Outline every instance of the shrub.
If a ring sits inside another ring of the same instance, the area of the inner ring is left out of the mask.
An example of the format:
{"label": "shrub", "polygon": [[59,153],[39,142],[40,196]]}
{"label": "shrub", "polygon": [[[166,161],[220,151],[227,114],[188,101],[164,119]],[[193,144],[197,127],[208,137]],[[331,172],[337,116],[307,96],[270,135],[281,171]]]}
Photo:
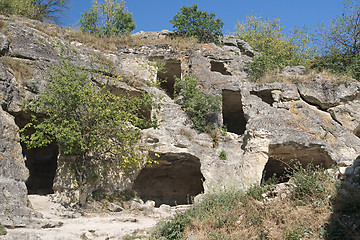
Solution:
{"label": "shrub", "polygon": [[220,98],[213,96],[209,94],[202,93],[198,87],[198,81],[195,76],[185,75],[182,79],[176,78],[174,86],[175,94],[181,97],[181,105],[184,110],[188,115],[192,121],[196,129],[202,132],[206,132],[210,133],[215,127],[215,123],[217,116],[217,114],[220,110]]}
{"label": "shrub", "polygon": [[303,65],[307,65],[313,54],[313,49],[308,46],[311,42],[312,36],[308,34],[305,28],[297,28],[288,34],[286,34],[284,27],[280,24],[280,20],[276,18],[271,19],[254,16],[248,16],[244,22],[238,22],[234,35],[247,42],[257,51],[261,54],[253,59],[248,65],[251,71],[251,75],[252,79],[256,80],[265,75],[275,73],[287,66]]}
{"label": "shrub", "polygon": [[59,15],[63,13],[65,8],[66,10],[69,6],[69,0],[0,0],[0,12],[7,14],[14,14],[19,15],[33,19],[43,21],[55,22],[55,23],[59,22]]}
{"label": "shrub", "polygon": [[224,150],[221,150],[220,154],[219,152],[219,158],[222,160],[226,160],[227,158],[226,152]]}
{"label": "shrub", "polygon": [[333,190],[330,186],[333,181],[331,177],[324,169],[319,166],[314,166],[313,164],[309,164],[305,169],[300,163],[296,163],[291,169],[287,169],[288,172],[287,175],[291,180],[293,184],[290,190],[294,199],[298,200],[302,205],[310,204],[319,205],[328,202],[322,202],[329,200],[327,196],[331,195]]}
{"label": "shrub", "polygon": [[217,18],[214,13],[206,13],[208,12],[198,10],[198,6],[199,5],[195,4],[189,7],[184,6],[179,10],[182,12],[178,12],[170,22],[173,26],[175,32],[183,36],[190,37],[195,37],[201,42],[207,43],[210,42],[218,42],[218,38],[222,35],[221,29],[224,24],[221,19]]}
{"label": "shrub", "polygon": [[105,0],[102,2],[98,2],[94,0],[91,8],[89,11],[85,11],[81,16],[79,23],[80,23],[80,28],[83,32],[87,32],[100,35],[126,35],[135,29],[135,24],[133,20],[132,15],[125,7],[123,0]]}

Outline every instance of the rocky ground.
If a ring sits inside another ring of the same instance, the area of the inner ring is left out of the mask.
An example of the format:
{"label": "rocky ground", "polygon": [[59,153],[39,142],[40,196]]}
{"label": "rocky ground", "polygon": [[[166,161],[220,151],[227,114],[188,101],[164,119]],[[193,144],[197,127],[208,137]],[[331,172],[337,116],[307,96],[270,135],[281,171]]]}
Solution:
{"label": "rocky ground", "polygon": [[139,238],[146,236],[150,230],[159,220],[171,215],[178,210],[185,207],[171,207],[164,205],[157,208],[150,207],[145,209],[145,204],[133,202],[128,210],[123,209],[118,212],[93,212],[87,211],[83,212],[69,211],[59,204],[51,201],[51,195],[44,196],[36,195],[29,195],[29,199],[36,213],[35,219],[34,223],[24,228],[7,229],[8,233],[4,236],[0,237],[3,240],[43,240],[60,240],[89,239],[93,240],[116,239],[122,239],[127,236],[135,238],[135,236]]}

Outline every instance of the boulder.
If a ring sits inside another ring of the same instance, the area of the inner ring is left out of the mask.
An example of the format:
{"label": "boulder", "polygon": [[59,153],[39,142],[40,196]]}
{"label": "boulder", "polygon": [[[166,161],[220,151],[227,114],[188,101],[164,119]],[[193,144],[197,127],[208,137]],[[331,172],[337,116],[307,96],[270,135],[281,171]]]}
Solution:
{"label": "boulder", "polygon": [[299,92],[303,99],[308,102],[312,104],[316,105],[325,110],[331,107],[346,103],[353,100],[358,99],[360,95],[360,83],[352,81],[353,82],[341,82],[335,79],[333,80],[327,80],[320,76],[318,76],[308,82],[303,82],[298,85]]}
{"label": "boulder", "polygon": [[304,66],[288,66],[284,68],[281,72],[283,74],[287,76],[292,76],[303,75],[305,73],[306,69]]}
{"label": "boulder", "polygon": [[360,100],[355,100],[347,103],[336,106],[337,107],[329,108],[328,110],[332,117],[337,121],[344,127],[351,132],[360,137],[360,111],[359,113],[360,105]]}

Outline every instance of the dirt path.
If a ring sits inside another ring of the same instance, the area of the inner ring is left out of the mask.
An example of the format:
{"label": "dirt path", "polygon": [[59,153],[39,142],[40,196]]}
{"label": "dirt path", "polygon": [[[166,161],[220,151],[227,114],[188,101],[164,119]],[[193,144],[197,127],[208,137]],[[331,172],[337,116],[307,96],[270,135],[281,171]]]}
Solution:
{"label": "dirt path", "polygon": [[29,199],[35,211],[41,214],[35,220],[34,224],[25,228],[8,229],[8,234],[0,239],[9,240],[35,240],[39,239],[43,240],[66,240],[87,239],[92,240],[121,239],[125,236],[135,234],[140,237],[148,234],[149,230],[161,219],[169,215],[176,210],[172,207],[171,210],[166,212],[162,209],[156,208],[150,212],[135,211],[131,212],[127,210],[115,213],[88,213],[82,214],[69,211],[59,204],[50,201],[49,196],[29,195]]}

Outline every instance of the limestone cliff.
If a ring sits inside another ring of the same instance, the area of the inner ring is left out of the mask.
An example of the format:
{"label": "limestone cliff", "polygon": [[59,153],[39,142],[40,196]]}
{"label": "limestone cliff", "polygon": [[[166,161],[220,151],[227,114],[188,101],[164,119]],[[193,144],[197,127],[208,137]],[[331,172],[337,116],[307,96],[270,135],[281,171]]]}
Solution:
{"label": "limestone cliff", "polygon": [[[20,144],[18,130],[28,122],[30,116],[21,110],[20,105],[24,99],[32,99],[47,83],[46,70],[50,63],[57,64],[59,51],[57,42],[68,43],[70,47],[77,50],[83,67],[92,68],[107,75],[121,74],[123,81],[112,84],[112,92],[119,94],[128,93],[135,96],[141,90],[152,92],[161,97],[164,104],[160,112],[150,112],[162,121],[158,129],[143,129],[143,138],[152,149],[150,154],[158,155],[158,164],[125,174],[116,166],[109,166],[108,171],[99,172],[101,178],[92,184],[91,191],[111,192],[133,189],[145,200],[155,200],[156,204],[186,204],[190,197],[219,188],[234,186],[244,188],[260,182],[265,171],[265,178],[274,173],[281,175],[286,165],[296,160],[305,165],[311,162],[328,167],[334,164],[353,161],[360,153],[360,123],[358,109],[360,99],[358,82],[342,82],[337,79],[322,77],[294,78],[290,81],[252,84],[247,78],[246,62],[250,61],[256,54],[246,42],[227,36],[223,38],[223,45],[206,44],[178,50],[171,45],[163,43],[169,33],[165,31],[157,33],[138,33],[133,37],[139,39],[149,39],[149,43],[134,47],[118,46],[100,50],[82,43],[71,35],[69,30],[45,23],[13,17],[0,16],[0,139],[0,201],[0,223],[7,225],[22,226],[32,217],[27,201],[27,193],[50,193],[54,190],[59,201],[69,204],[78,197],[74,179],[68,167],[71,157],[60,155],[56,144],[40,149],[28,150]],[[228,134],[219,137],[219,144],[214,149],[211,136],[195,130],[191,121],[174,98],[174,76],[180,77],[186,74],[195,75],[200,81],[199,87],[203,92],[222,97],[222,110],[218,115],[218,125],[227,125]],[[159,88],[151,87],[147,83],[157,77],[166,80]],[[165,71],[159,73],[152,62],[156,60],[165,62]],[[103,70],[101,61],[111,65],[112,69]],[[220,151],[226,152],[226,161],[219,158]],[[94,56],[101,60],[95,64],[90,63]],[[22,150],[27,156],[26,167],[23,159]],[[96,164],[101,164],[100,158]]]}

